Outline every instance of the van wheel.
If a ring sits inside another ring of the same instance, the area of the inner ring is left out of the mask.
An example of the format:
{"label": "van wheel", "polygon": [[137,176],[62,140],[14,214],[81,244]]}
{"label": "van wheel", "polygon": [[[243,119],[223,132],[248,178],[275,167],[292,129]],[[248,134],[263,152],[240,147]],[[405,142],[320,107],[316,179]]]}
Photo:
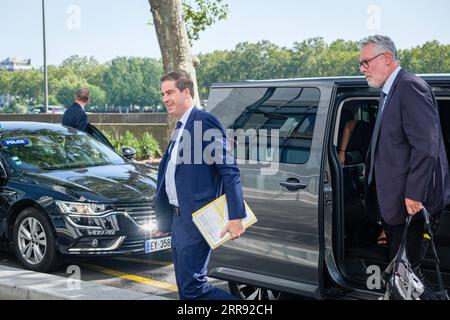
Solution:
{"label": "van wheel", "polygon": [[232,282],[229,283],[230,292],[234,295],[238,297],[243,300],[282,300],[284,297],[283,293],[275,290],[267,289],[262,288],[249,285]]}
{"label": "van wheel", "polygon": [[45,216],[38,210],[34,208],[27,208],[19,214],[15,222],[13,230],[13,245],[16,256],[20,263],[27,269],[40,272],[46,272],[54,270],[59,266],[61,262],[58,255],[55,243],[55,239],[51,225]]}

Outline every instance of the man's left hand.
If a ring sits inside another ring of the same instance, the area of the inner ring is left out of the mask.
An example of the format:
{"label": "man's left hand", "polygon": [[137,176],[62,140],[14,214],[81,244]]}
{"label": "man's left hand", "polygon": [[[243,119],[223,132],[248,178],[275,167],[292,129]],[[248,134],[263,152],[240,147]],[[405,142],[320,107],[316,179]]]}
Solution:
{"label": "man's left hand", "polygon": [[233,240],[239,237],[245,232],[245,228],[243,223],[243,219],[234,219],[236,220],[231,220],[227,223],[222,231],[219,236],[221,238],[228,232],[230,235],[230,239]]}
{"label": "man's left hand", "polygon": [[422,210],[423,208],[423,206],[421,202],[405,198],[405,203],[407,210],[408,214],[412,216],[416,214]]}

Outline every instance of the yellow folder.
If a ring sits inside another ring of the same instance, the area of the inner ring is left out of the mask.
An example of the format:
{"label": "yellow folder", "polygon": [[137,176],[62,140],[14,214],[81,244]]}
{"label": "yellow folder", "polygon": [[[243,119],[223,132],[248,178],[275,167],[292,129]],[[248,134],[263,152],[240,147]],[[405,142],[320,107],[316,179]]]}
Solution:
{"label": "yellow folder", "polygon": [[[212,249],[216,248],[231,238],[227,232],[221,239],[219,235],[228,221],[228,210],[226,198],[226,194],[221,196],[192,214],[194,224],[195,224]],[[247,216],[243,221],[245,228],[247,228],[257,222],[257,219],[253,212],[244,200],[245,209]]]}

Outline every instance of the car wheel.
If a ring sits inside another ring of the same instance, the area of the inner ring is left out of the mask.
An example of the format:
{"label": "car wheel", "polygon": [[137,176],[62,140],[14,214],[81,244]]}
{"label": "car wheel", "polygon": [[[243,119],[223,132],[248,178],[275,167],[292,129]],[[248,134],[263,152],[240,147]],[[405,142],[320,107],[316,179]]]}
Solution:
{"label": "car wheel", "polygon": [[16,256],[20,263],[27,269],[40,272],[46,272],[51,271],[58,267],[61,263],[56,248],[55,239],[52,228],[47,218],[38,210],[34,208],[27,208],[19,214],[15,222],[13,230],[13,243]]}
{"label": "car wheel", "polygon": [[280,300],[284,298],[283,293],[278,291],[267,289],[262,288],[249,285],[232,282],[229,283],[230,292],[234,295],[238,297],[243,300]]}

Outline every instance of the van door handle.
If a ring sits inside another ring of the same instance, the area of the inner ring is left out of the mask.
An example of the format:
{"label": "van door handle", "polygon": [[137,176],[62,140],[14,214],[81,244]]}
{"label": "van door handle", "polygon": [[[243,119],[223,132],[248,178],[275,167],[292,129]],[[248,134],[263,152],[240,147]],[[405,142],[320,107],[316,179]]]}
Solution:
{"label": "van door handle", "polygon": [[288,178],[286,182],[280,182],[280,185],[284,187],[289,191],[297,191],[301,189],[305,189],[307,186],[307,184],[302,182],[295,178]]}

